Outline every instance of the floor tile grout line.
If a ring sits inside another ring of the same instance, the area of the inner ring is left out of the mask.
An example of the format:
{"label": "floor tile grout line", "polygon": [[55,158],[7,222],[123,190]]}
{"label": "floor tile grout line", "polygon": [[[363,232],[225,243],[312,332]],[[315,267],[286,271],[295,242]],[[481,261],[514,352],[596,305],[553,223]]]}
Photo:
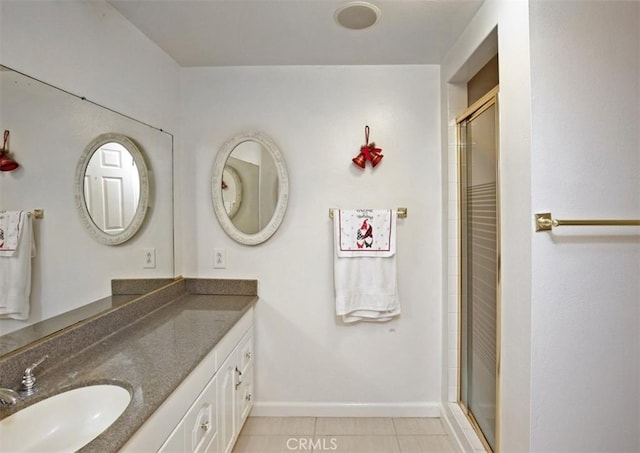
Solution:
{"label": "floor tile grout line", "polygon": [[395,441],[397,448],[398,453],[402,453],[402,449],[399,440],[398,435],[398,431],[396,423],[396,419],[392,417],[391,419],[393,428],[395,435]]}
{"label": "floor tile grout line", "polygon": [[395,440],[396,444],[398,453],[402,453],[402,449],[399,440],[398,436],[396,433]]}

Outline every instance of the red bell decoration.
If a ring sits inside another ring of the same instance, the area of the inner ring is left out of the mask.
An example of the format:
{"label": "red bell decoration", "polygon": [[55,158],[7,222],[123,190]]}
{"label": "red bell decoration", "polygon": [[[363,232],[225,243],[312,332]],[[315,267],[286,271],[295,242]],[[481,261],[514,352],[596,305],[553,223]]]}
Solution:
{"label": "red bell decoration", "polygon": [[384,156],[376,151],[378,150],[374,148],[374,150],[370,150],[370,155],[373,168],[374,167],[381,161]]}
{"label": "red bell decoration", "polygon": [[364,169],[366,165],[366,161],[371,161],[373,167],[376,167],[380,162],[384,156],[381,154],[382,148],[376,148],[373,142],[369,143],[369,126],[365,126],[365,140],[366,144],[360,148],[360,152],[357,156],[352,159],[352,161],[354,164],[362,169]]}
{"label": "red bell decoration", "polygon": [[15,161],[8,157],[8,152],[7,145],[9,137],[9,131],[5,129],[4,134],[3,148],[0,151],[0,171],[12,171],[19,167],[19,164]]}
{"label": "red bell decoration", "polygon": [[352,159],[353,163],[357,166],[363,169],[365,168],[366,160],[366,159],[365,155],[361,152],[359,155]]}

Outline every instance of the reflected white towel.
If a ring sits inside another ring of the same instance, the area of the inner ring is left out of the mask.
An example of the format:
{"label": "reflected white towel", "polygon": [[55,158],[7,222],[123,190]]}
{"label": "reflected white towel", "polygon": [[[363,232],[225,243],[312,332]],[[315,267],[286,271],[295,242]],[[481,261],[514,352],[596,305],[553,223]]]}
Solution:
{"label": "reflected white towel", "polygon": [[0,256],[13,256],[17,250],[22,226],[22,219],[28,214],[24,211],[0,211]]}
{"label": "reflected white towel", "polygon": [[8,318],[20,320],[25,320],[29,318],[30,305],[29,300],[31,289],[31,258],[35,256],[35,245],[33,236],[32,219],[24,212],[20,217],[18,242],[14,252],[10,255],[0,254],[0,318]]}
{"label": "reflected white towel", "polygon": [[389,250],[385,251],[386,256],[373,256],[369,254],[356,252],[345,256],[340,256],[341,240],[341,218],[359,214],[351,212],[335,210],[334,215],[334,279],[336,303],[336,314],[342,317],[343,321],[347,323],[364,320],[373,321],[388,321],[401,313],[397,285],[395,247],[395,223],[397,214],[394,210],[390,211],[393,254],[389,256]]}

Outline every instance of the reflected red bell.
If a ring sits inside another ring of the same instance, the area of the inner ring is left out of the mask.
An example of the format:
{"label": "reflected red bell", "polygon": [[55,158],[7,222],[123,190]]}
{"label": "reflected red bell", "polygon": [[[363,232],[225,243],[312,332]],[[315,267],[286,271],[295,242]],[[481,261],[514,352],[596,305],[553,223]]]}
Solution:
{"label": "reflected red bell", "polygon": [[19,167],[19,164],[7,156],[4,151],[0,151],[0,171],[12,171]]}
{"label": "reflected red bell", "polygon": [[7,146],[9,138],[10,131],[5,129],[4,133],[2,150],[0,148],[0,171],[10,171],[14,170],[19,167],[19,164],[15,161],[11,159],[7,156]]}

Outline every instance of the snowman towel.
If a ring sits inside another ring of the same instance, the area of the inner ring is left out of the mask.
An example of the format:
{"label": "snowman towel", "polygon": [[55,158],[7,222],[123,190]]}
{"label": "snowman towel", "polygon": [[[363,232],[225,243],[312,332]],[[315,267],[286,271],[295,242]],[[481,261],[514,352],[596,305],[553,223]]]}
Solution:
{"label": "snowman towel", "polygon": [[340,316],[347,323],[358,321],[387,321],[400,314],[400,308],[397,285],[395,251],[396,247],[395,230],[397,215],[396,210],[375,210],[362,209],[353,211],[339,210],[334,211],[334,230],[335,242],[334,265],[334,279],[336,303],[336,315]]}

